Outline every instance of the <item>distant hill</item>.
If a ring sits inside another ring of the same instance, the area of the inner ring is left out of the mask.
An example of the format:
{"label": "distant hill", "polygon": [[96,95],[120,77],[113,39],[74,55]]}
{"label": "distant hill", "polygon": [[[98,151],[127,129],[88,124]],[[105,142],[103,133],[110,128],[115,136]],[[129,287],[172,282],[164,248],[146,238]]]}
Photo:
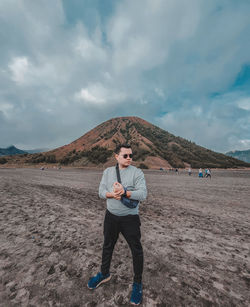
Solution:
{"label": "distant hill", "polygon": [[26,150],[25,149],[26,152],[31,154],[36,153],[46,152],[50,150],[49,148],[36,148],[38,149]]}
{"label": "distant hill", "polygon": [[246,162],[250,163],[250,148],[249,150],[237,151],[230,151],[225,154],[228,156],[230,156],[243,161]]}
{"label": "distant hill", "polygon": [[17,148],[13,145],[10,146],[6,148],[0,148],[0,156],[12,155],[23,154],[28,153],[25,151],[21,150]]}
{"label": "distant hill", "polygon": [[9,158],[7,163],[58,163],[63,165],[82,166],[101,166],[105,167],[114,165],[115,161],[113,153],[114,148],[119,144],[124,143],[129,143],[132,145],[134,156],[133,160],[135,165],[144,168],[182,168],[191,166],[193,168],[205,167],[212,168],[250,167],[250,164],[219,153],[214,152],[185,139],[176,136],[138,117],[121,117],[111,119],[99,125],[76,140],[71,143],[45,153],[35,154],[21,157]]}
{"label": "distant hill", "polygon": [[49,150],[48,148],[41,148],[30,150],[23,150],[19,149],[13,145],[10,146],[6,148],[0,148],[0,156],[6,156],[10,155],[25,154],[29,153],[31,154],[36,153],[45,152]]}

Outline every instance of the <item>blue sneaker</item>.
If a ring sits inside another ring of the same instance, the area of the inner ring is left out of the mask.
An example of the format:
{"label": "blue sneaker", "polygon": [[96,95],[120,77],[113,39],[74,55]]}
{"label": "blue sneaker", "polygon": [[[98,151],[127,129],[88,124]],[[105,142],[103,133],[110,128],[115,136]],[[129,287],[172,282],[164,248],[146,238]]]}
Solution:
{"label": "blue sneaker", "polygon": [[142,301],[142,284],[140,283],[133,283],[133,287],[131,296],[130,301],[131,304],[134,305],[139,305]]}
{"label": "blue sneaker", "polygon": [[103,283],[104,283],[110,280],[111,279],[111,275],[110,274],[104,275],[100,272],[95,276],[90,278],[90,280],[89,280],[87,285],[89,289],[95,289],[100,285]]}

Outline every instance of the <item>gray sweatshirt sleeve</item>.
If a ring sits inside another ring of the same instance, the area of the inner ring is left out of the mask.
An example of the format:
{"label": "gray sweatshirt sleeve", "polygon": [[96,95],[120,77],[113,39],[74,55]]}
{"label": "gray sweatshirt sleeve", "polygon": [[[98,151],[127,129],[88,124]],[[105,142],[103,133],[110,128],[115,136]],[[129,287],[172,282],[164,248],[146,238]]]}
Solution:
{"label": "gray sweatshirt sleeve", "polygon": [[107,168],[103,173],[103,174],[99,187],[99,197],[103,199],[106,199],[106,193],[108,192],[106,182],[107,184]]}
{"label": "gray sweatshirt sleeve", "polygon": [[135,184],[134,189],[135,190],[131,191],[131,197],[129,198],[141,201],[145,200],[147,196],[147,191],[145,179],[144,174],[140,169],[137,169],[136,173],[135,174]]}

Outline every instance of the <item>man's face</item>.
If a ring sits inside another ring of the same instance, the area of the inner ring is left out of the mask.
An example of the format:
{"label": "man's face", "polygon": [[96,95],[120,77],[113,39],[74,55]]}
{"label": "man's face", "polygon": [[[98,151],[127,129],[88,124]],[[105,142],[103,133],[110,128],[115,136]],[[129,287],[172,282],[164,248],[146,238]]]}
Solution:
{"label": "man's face", "polygon": [[132,149],[130,148],[126,148],[122,147],[119,154],[116,154],[115,157],[118,163],[121,168],[125,168],[129,166],[131,164],[132,160]]}

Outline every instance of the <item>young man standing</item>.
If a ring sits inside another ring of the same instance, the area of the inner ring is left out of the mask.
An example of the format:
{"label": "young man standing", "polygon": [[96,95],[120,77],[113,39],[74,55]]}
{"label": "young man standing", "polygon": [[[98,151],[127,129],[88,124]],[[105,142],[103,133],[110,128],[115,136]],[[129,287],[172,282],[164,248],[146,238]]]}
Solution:
{"label": "young man standing", "polygon": [[105,170],[102,177],[99,188],[99,196],[107,201],[107,209],[104,221],[104,241],[102,255],[101,271],[95,276],[91,278],[88,283],[88,288],[95,289],[101,284],[111,279],[110,268],[113,250],[120,232],[124,236],[132,252],[134,274],[133,287],[130,303],[134,305],[139,305],[142,300],[142,283],[143,261],[143,249],[140,241],[141,237],[139,212],[138,208],[139,204],[134,208],[129,208],[121,202],[121,197],[126,197],[130,199],[141,201],[146,199],[147,193],[146,185],[143,172],[135,167],[131,165],[132,159],[132,150],[130,145],[125,144],[118,147],[115,152],[115,156],[119,168],[121,183],[118,183],[116,167],[110,167]]}

